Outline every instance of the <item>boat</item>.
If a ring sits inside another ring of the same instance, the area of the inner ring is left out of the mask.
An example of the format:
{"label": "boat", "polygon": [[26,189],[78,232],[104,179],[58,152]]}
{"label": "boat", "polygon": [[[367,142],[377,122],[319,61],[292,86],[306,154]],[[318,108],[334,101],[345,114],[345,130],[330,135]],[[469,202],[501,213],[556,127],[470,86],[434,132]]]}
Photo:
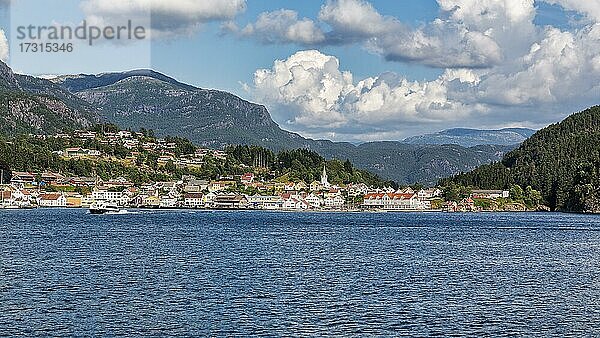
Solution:
{"label": "boat", "polygon": [[104,202],[98,202],[100,203],[95,203],[90,206],[89,210],[91,214],[98,214],[115,213],[119,213],[120,211],[119,207],[114,203]]}

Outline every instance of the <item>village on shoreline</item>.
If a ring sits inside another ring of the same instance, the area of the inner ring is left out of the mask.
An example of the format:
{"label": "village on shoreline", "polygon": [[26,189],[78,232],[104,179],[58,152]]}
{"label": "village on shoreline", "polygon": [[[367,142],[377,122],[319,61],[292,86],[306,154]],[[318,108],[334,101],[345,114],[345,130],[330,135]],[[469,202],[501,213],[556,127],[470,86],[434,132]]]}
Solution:
{"label": "village on shoreline", "polygon": [[[372,188],[362,184],[350,184],[343,187],[328,184],[325,176],[321,182],[314,182],[309,185],[303,182],[282,184],[282,183],[265,184],[261,182],[253,182],[253,174],[246,174],[231,180],[208,181],[187,177],[179,181],[159,182],[137,186],[122,178],[109,181],[98,181],[91,178],[64,177],[55,173],[44,173],[40,174],[19,172],[14,174],[11,184],[0,186],[0,209],[63,208],[88,208],[97,203],[113,203],[120,208],[151,209],[196,209],[241,210],[310,211],[425,211],[474,212],[483,210],[475,206],[475,198],[498,199],[508,195],[508,191],[473,191],[473,198],[466,198],[460,202],[445,202],[442,197],[442,191],[438,188],[429,188],[416,191],[409,187],[396,190],[392,188]],[[253,187],[266,186],[275,190],[275,194],[260,194],[248,195],[233,191],[237,184]],[[47,190],[34,181],[36,176],[40,176],[51,184]],[[86,187],[91,192],[87,194],[74,191]]]}
{"label": "village on shoreline", "polygon": [[[319,179],[310,182],[275,179],[268,180],[249,170],[245,174],[219,175],[218,179],[209,180],[188,174],[176,179],[152,182],[134,182],[122,176],[103,180],[99,177],[71,176],[47,170],[43,172],[17,171],[10,173],[10,181],[5,179],[3,170],[0,188],[0,209],[57,208],[86,208],[99,203],[111,203],[121,208],[178,209],[263,210],[299,211],[440,211],[453,212],[498,211],[526,211],[526,207],[513,203],[503,203],[503,209],[485,207],[498,201],[510,201],[510,192],[505,190],[472,190],[457,200],[446,200],[442,188],[406,187],[376,187],[361,183],[333,184],[329,182],[327,168],[323,165]],[[69,134],[59,134],[51,136],[34,136],[45,140],[69,140],[63,144],[79,144],[83,145],[53,151],[53,155],[65,161],[81,161],[108,160],[136,167],[142,170],[150,170],[145,161],[140,161],[140,151],[153,155],[155,167],[192,168],[202,168],[207,160],[226,161],[228,155],[225,151],[202,148],[196,148],[185,154],[177,154],[176,149],[179,145],[167,139],[147,138],[145,134],[122,130],[111,132],[82,130]],[[92,142],[108,149],[119,147],[125,155],[118,159],[97,149],[82,147]],[[257,165],[265,160],[259,159]]]}

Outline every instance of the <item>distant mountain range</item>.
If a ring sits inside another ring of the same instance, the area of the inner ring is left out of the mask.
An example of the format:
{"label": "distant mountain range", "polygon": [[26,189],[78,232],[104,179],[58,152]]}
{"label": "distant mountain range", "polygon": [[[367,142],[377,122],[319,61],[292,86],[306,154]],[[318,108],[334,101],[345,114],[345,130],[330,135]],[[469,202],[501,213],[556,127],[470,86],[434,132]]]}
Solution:
{"label": "distant mountain range", "polygon": [[230,144],[251,144],[263,146],[273,150],[304,148],[313,150],[328,158],[349,159],[358,167],[369,170],[387,179],[392,179],[403,185],[418,182],[429,185],[435,184],[439,178],[470,170],[482,164],[498,160],[517,145],[507,145],[508,141],[499,145],[471,146],[465,147],[458,144],[433,145],[396,142],[372,142],[356,145],[350,143],[308,139],[282,129],[273,121],[265,106],[249,102],[227,92],[197,88],[151,70],[142,70],[94,75],[68,75],[49,80],[14,74],[6,65],[0,63],[0,118],[7,122],[0,130],[3,134],[28,133],[53,133],[60,130],[82,128],[101,121],[112,122],[122,127],[137,130],[141,128],[153,129],[158,136],[172,135],[188,138],[198,145],[217,148]]}
{"label": "distant mountain range", "polygon": [[508,128],[496,130],[485,130],[462,128],[454,128],[435,133],[410,137],[406,139],[402,142],[412,144],[456,144],[466,147],[470,147],[480,145],[512,145],[519,144],[534,134],[536,131],[532,129],[522,128]]}

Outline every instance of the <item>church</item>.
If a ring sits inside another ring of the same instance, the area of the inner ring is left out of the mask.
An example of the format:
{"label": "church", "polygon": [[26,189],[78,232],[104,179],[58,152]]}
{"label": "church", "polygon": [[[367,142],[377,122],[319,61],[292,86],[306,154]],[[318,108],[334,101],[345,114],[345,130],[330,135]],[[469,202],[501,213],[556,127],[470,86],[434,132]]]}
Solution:
{"label": "church", "polygon": [[321,183],[322,187],[327,189],[330,188],[330,185],[328,181],[328,177],[326,172],[326,168],[324,164],[323,171],[321,177]]}

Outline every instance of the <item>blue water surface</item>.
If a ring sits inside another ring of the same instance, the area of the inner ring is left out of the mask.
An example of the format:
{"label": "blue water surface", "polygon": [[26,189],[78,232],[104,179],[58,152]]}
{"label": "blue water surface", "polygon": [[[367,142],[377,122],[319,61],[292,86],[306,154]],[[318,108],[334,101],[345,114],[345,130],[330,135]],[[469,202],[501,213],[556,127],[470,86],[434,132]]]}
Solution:
{"label": "blue water surface", "polygon": [[297,213],[254,212],[134,211],[121,215],[89,215],[83,210],[0,210],[0,336],[283,336],[516,336],[600,336],[600,216],[547,213],[490,213],[468,214],[424,213]]}

